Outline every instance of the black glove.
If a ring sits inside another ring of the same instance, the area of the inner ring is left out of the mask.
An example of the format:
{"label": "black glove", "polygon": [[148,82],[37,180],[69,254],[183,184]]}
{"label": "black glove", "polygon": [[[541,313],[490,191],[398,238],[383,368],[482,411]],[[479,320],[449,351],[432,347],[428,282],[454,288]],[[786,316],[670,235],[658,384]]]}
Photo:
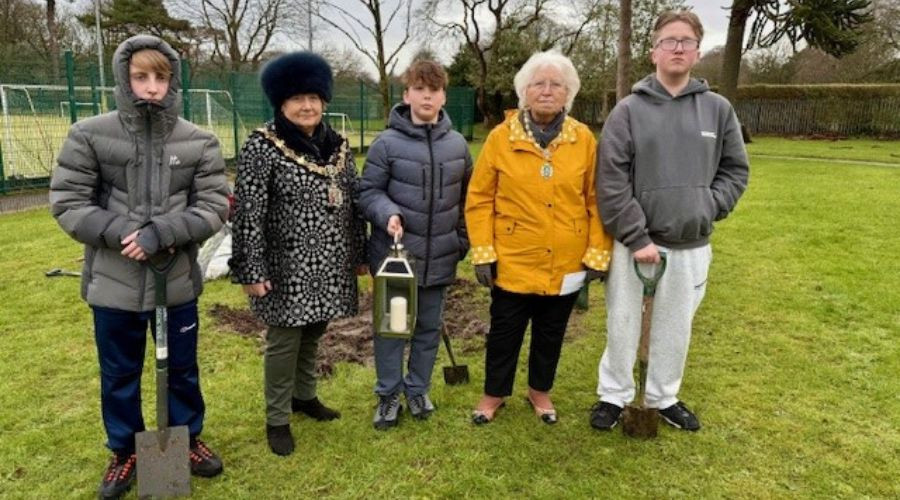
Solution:
{"label": "black glove", "polygon": [[492,262],[488,264],[480,264],[474,266],[475,275],[478,282],[485,287],[492,288],[494,284],[495,274],[495,266]]}
{"label": "black glove", "polygon": [[595,280],[599,280],[600,282],[604,282],[608,275],[608,271],[602,271],[596,270],[589,268],[585,268],[586,273],[585,284]]}
{"label": "black glove", "polygon": [[151,223],[140,229],[136,242],[148,257],[157,253],[161,250],[160,236],[155,226]]}

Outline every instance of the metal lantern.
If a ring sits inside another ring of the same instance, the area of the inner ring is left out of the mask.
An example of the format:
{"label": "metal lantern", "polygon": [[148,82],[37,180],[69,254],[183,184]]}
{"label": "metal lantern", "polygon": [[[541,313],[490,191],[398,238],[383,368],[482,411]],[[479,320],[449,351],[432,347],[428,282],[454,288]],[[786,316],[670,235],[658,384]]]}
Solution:
{"label": "metal lantern", "polygon": [[375,333],[381,336],[390,338],[411,339],[415,327],[417,308],[417,282],[409,256],[400,243],[395,240],[388,255],[381,264],[374,277],[374,302],[373,306]]}

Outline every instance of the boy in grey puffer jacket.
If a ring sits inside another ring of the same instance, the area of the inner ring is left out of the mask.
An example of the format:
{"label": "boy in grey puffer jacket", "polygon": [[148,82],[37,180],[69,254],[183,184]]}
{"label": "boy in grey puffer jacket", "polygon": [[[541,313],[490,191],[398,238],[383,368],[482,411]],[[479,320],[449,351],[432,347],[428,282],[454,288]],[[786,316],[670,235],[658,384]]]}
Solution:
{"label": "boy in grey puffer jacket", "polygon": [[120,44],[113,57],[117,110],[74,123],[59,155],[51,180],[50,199],[52,212],[63,230],[86,247],[81,294],[92,308],[100,368],[102,417],[113,456],[104,474],[99,493],[100,498],[117,498],[130,488],[135,478],[135,433],[145,430],[141,409],[140,384],[148,325],[153,321],[154,279],[149,266],[172,262],[167,281],[169,356],[169,426],[187,425],[190,435],[190,462],[192,474],[209,477],[222,473],[222,461],[198,438],[203,426],[205,406],[200,390],[197,357],[197,299],[202,289],[202,277],[197,261],[198,245],[221,229],[228,212],[228,188],[217,138],[180,118],[179,57],[167,43],[153,36],[135,36]]}
{"label": "boy in grey puffer jacket", "polygon": [[380,400],[373,421],[375,429],[383,430],[397,424],[400,408],[399,393],[404,391],[412,416],[426,419],[435,408],[427,395],[440,337],[442,311],[446,288],[455,279],[457,263],[465,256],[469,246],[464,217],[465,194],[472,169],[472,161],[465,138],[453,129],[450,119],[442,108],[446,100],[447,75],[440,65],[431,61],[417,61],[404,73],[404,104],[393,107],[388,127],[370,147],[360,183],[359,206],[372,227],[368,248],[372,274],[387,255],[395,235],[402,238],[403,245],[415,259],[415,272],[418,282],[418,308],[407,373],[403,376],[404,341],[375,336],[376,392]]}
{"label": "boy in grey puffer jacket", "polygon": [[[681,11],[663,13],[656,22],[651,55],[657,71],[636,84],[632,94],[616,105],[605,123],[599,148],[596,181],[598,206],[607,230],[616,238],[607,286],[608,342],[599,367],[598,393],[601,397],[591,414],[591,426],[603,430],[614,427],[624,406],[636,396],[632,370],[640,338],[642,287],[632,263],[659,265],[663,251],[667,253],[667,267],[657,286],[652,316],[645,404],[658,409],[664,420],[678,428],[694,431],[700,428],[699,420],[678,398],[694,315],[704,295],[712,252],[709,240],[714,222],[725,218],[732,211],[748,182],[748,163],[737,119],[729,101],[711,92],[705,82],[690,78],[690,70],[698,60],[703,28],[695,13]],[[646,268],[641,271],[647,276],[653,273]]]}

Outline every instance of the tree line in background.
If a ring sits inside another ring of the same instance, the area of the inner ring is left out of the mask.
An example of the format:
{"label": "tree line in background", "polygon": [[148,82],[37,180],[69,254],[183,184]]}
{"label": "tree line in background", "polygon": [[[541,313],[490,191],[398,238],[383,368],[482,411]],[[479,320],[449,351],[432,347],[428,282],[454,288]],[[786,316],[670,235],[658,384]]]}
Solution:
{"label": "tree line in background", "polygon": [[[608,109],[607,91],[619,87],[620,93],[653,69],[648,57],[653,20],[664,10],[686,7],[684,0],[127,0],[100,0],[100,27],[106,61],[120,42],[136,33],[150,33],[166,39],[203,72],[257,71],[265,60],[285,50],[312,48],[332,61],[338,80],[366,80],[378,88],[385,113],[390,105],[389,85],[404,68],[398,68],[402,51],[417,48],[417,57],[434,57],[434,53],[453,53],[447,65],[452,85],[475,87],[478,111],[488,125],[502,118],[502,110],[516,104],[511,78],[533,51],[556,48],[573,59],[582,79],[582,95]],[[732,0],[727,46],[703,47],[704,56],[695,71],[733,98],[737,83],[897,82],[900,78],[900,0]],[[59,81],[61,47],[86,61],[96,60],[94,0],[0,0],[0,82]]]}

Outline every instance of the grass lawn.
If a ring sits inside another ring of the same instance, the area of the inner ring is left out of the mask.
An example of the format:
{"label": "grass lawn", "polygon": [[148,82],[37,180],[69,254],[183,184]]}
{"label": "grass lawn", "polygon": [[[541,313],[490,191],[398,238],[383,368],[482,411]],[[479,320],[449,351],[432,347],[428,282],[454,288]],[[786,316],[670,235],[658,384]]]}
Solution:
{"label": "grass lawn", "polygon": [[[900,213],[900,168],[766,158],[761,153],[900,163],[897,142],[852,141],[853,155],[847,157],[830,142],[796,142],[761,137],[754,145],[750,188],[731,217],[719,224],[713,238],[714,254],[707,297],[698,313],[681,396],[705,424],[697,434],[664,427],[655,441],[625,439],[618,427],[611,433],[594,432],[587,424],[589,406],[595,401],[596,369],[605,344],[602,287],[592,287],[592,308],[572,321],[553,393],[561,421],[554,427],[540,423],[524,402],[526,373],[521,362],[514,396],[490,426],[473,427],[467,418],[482,389],[483,353],[462,355],[474,378],[468,386],[445,387],[439,369],[449,361],[441,350],[431,394],[439,409],[429,422],[414,422],[407,415],[398,428],[382,434],[371,429],[373,367],[343,364],[320,387],[320,396],[343,412],[343,419],[325,424],[298,417],[291,420],[299,450],[289,458],[274,457],[265,446],[261,359],[253,341],[216,328],[206,313],[214,303],[243,306],[238,288],[224,281],[210,283],[201,301],[201,374],[208,407],[204,437],[224,457],[226,470],[221,478],[193,481],[194,498],[375,497],[522,497],[897,498],[900,494],[900,342],[900,270],[894,214]],[[75,269],[81,249],[60,230],[45,209],[0,217],[0,498],[93,497],[107,456],[99,411],[99,382],[89,309],[79,300],[77,278],[44,278],[44,271],[56,267]],[[145,378],[145,412],[149,426],[153,422],[150,365]],[[461,273],[472,275],[467,262]]]}
{"label": "grass lawn", "polygon": [[768,136],[754,137],[754,142],[748,145],[748,150],[751,155],[770,156],[783,156],[828,159],[833,160],[848,160],[897,164],[900,168],[900,141],[894,140],[849,139],[837,140],[800,140]]}

